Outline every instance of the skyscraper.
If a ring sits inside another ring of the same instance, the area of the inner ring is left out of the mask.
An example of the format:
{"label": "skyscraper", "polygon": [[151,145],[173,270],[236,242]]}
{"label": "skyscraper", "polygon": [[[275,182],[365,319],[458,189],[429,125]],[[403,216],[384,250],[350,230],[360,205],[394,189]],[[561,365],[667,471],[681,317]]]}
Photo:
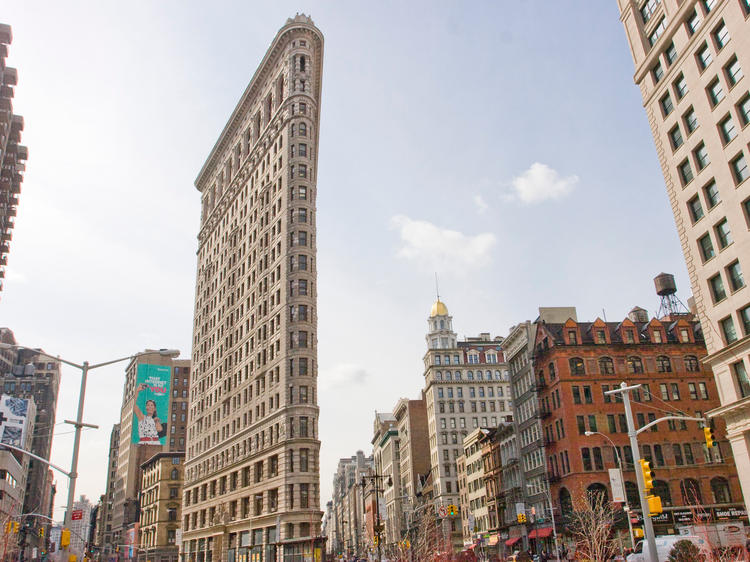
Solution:
{"label": "skyscraper", "polygon": [[202,203],[197,270],[190,410],[184,490],[182,551],[187,561],[219,559],[250,554],[255,561],[309,555],[312,539],[320,534],[318,408],[317,404],[316,269],[315,210],[319,115],[324,38],[309,17],[297,14],[279,30],[195,181]]}
{"label": "skyscraper", "polygon": [[750,498],[750,383],[747,373],[750,368],[750,293],[745,288],[744,271],[750,271],[750,126],[750,95],[748,80],[742,76],[750,69],[750,0],[640,0],[617,0],[635,65],[635,82],[640,88],[675,219],[708,352],[702,362],[713,370],[722,404],[708,415],[724,417],[746,501]]}
{"label": "skyscraper", "polygon": [[12,98],[14,97],[14,88],[17,83],[17,72],[15,68],[6,66],[7,47],[12,41],[11,27],[0,23],[0,292],[3,286],[5,267],[14,225],[25,164],[28,154],[27,148],[19,144],[24,126],[23,116],[13,114]]}

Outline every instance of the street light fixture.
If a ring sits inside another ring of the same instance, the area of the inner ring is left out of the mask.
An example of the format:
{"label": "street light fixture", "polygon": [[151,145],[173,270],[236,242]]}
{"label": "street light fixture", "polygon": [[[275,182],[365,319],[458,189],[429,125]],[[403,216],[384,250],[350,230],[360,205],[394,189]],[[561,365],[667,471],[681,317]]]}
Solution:
{"label": "street light fixture", "polygon": [[630,537],[631,541],[631,548],[635,548],[635,543],[633,530],[629,503],[627,495],[627,490],[625,486],[624,471],[622,460],[619,452],[613,441],[606,435],[597,431],[585,431],[585,436],[589,437],[595,435],[599,435],[605,438],[609,442],[613,449],[617,461],[625,499],[624,508],[627,517]]}
{"label": "street light fixture", "polygon": [[140,352],[116,359],[91,365],[87,360],[79,364],[54,356],[40,350],[24,346],[5,343],[0,342],[0,349],[12,349],[32,351],[36,354],[59,362],[81,371],[81,383],[76,417],[76,421],[64,420],[65,422],[75,426],[74,445],[70,471],[68,475],[69,485],[64,526],[70,528],[75,492],[76,482],[78,474],[77,470],[81,436],[82,427],[99,428],[95,425],[83,423],[83,410],[88,371],[121,362],[135,359],[141,356],[157,354],[162,356],[171,357],[179,356],[179,350],[173,349],[164,349]]}

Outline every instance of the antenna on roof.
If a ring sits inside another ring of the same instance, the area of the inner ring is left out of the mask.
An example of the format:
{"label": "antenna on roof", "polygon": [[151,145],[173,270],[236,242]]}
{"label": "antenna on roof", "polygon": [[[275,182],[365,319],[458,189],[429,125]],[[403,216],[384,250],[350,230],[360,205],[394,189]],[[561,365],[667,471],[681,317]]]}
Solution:
{"label": "antenna on roof", "polygon": [[435,273],[435,277],[436,291],[437,299],[439,302],[440,298],[439,295],[439,291],[438,276],[436,271]]}

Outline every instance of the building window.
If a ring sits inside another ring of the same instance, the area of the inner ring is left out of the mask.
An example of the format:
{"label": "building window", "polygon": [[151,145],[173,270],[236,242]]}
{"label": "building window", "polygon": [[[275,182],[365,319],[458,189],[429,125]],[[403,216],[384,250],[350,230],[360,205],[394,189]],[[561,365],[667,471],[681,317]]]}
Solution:
{"label": "building window", "polygon": [[670,129],[669,135],[672,146],[675,150],[681,146],[684,142],[681,131],[678,124],[671,131]]}
{"label": "building window", "polygon": [[613,360],[609,357],[604,357],[599,360],[599,368],[601,374],[614,374],[614,365]]}
{"label": "building window", "polygon": [[691,107],[683,116],[683,120],[689,135],[691,133],[698,127],[697,117],[693,108]]}
{"label": "building window", "polygon": [[744,154],[742,153],[731,162],[731,166],[735,180],[737,184],[744,182],[750,175],[750,171],[746,160]]}
{"label": "building window", "polygon": [[663,114],[665,117],[673,111],[674,107],[671,97],[668,92],[660,99],[660,103],[662,110]]}
{"label": "building window", "polygon": [[713,35],[717,48],[717,50],[720,50],[726,45],[730,38],[728,30],[726,26],[723,21],[722,21],[718,27],[714,30]]}
{"label": "building window", "polygon": [[733,140],[737,135],[736,128],[730,115],[728,115],[720,122],[719,127],[723,143],[727,144]]}
{"label": "building window", "polygon": [[699,362],[696,356],[689,355],[684,358],[685,367],[687,372],[698,372],[700,369]]}
{"label": "building window", "polygon": [[657,372],[663,373],[667,373],[672,371],[670,359],[666,356],[657,356],[656,360],[657,368]]}
{"label": "building window", "polygon": [[702,14],[700,10],[696,8],[688,19],[687,24],[689,35],[693,35],[697,30],[700,26],[702,22]]}
{"label": "building window", "polygon": [[628,372],[632,374],[643,373],[643,366],[641,358],[636,356],[631,356],[627,358],[627,362]]}
{"label": "building window", "polygon": [[669,65],[673,64],[677,57],[677,52],[673,42],[672,41],[665,51],[665,57]]}
{"label": "building window", "polygon": [[697,241],[700,249],[702,257],[704,262],[710,260],[715,256],[715,252],[709,234],[707,233]]}
{"label": "building window", "polygon": [[655,83],[658,83],[660,81],[664,74],[663,69],[660,62],[657,62],[655,66],[652,69],[652,74],[654,78]]}
{"label": "building window", "polygon": [[739,392],[742,398],[750,396],[750,380],[748,377],[746,368],[743,361],[740,361],[733,364],[732,368]]}
{"label": "building window", "polygon": [[726,268],[727,276],[730,282],[730,287],[733,292],[745,286],[743,274],[740,266],[739,261],[735,261]]}
{"label": "building window", "polygon": [[715,181],[712,180],[709,184],[704,187],[704,192],[708,207],[710,209],[714,207],[721,201],[718,189],[716,185]]}
{"label": "building window", "polygon": [[647,0],[640,9],[641,16],[644,24],[648,22],[655,11],[661,0]]}
{"label": "building window", "polygon": [[737,110],[743,127],[750,124],[750,93],[741,100],[737,106]]}
{"label": "building window", "polygon": [[724,219],[715,226],[715,230],[720,249],[724,249],[733,242],[727,219]]}
{"label": "building window", "polygon": [[734,86],[743,76],[743,72],[738,60],[736,56],[725,66],[725,72],[728,82],[730,86]]}
{"label": "building window", "polygon": [[707,44],[704,44],[703,48],[700,49],[697,54],[697,59],[700,70],[703,70],[709,66],[712,61],[712,57],[711,53]]}
{"label": "building window", "polygon": [[571,374],[578,375],[584,375],[585,371],[583,359],[576,357],[569,359],[569,365]]}
{"label": "building window", "polygon": [[744,335],[750,335],[750,305],[738,311],[742,322],[743,330]]}
{"label": "building window", "polygon": [[729,316],[719,321],[720,328],[726,343],[730,344],[736,341],[738,337],[734,324],[733,318]]}
{"label": "building window", "polygon": [[709,284],[711,291],[713,302],[717,303],[721,301],[726,298],[726,294],[722,280],[720,274],[718,274],[713,277],[709,279]]}
{"label": "building window", "polygon": [[656,27],[649,36],[648,39],[650,46],[654,46],[658,39],[666,28],[666,23],[665,18],[662,18]]}
{"label": "building window", "polygon": [[694,177],[689,161],[686,158],[679,166],[679,170],[680,176],[683,186],[684,186],[690,183]]}
{"label": "building window", "polygon": [[717,105],[724,99],[725,95],[723,91],[723,87],[717,77],[708,87],[707,90],[711,105],[715,107]]}
{"label": "building window", "polygon": [[683,74],[680,74],[676,81],[673,84],[676,97],[679,100],[683,98],[687,94],[688,90],[688,86]]}
{"label": "building window", "polygon": [[701,143],[693,152],[695,159],[697,168],[700,170],[704,169],[710,162],[709,155],[704,143]]}
{"label": "building window", "polygon": [[700,200],[697,195],[688,202],[688,206],[690,213],[693,224],[694,223],[701,219],[704,215]]}

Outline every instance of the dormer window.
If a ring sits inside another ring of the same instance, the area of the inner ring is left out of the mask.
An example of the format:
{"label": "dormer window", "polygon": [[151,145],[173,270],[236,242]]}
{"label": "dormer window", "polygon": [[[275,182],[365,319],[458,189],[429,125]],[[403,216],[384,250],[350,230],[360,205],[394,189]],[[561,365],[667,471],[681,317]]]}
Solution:
{"label": "dormer window", "polygon": [[597,330],[596,333],[596,343],[599,344],[606,344],[606,338],[605,331],[603,330]]}
{"label": "dormer window", "polygon": [[633,330],[625,330],[624,334],[624,338],[625,342],[630,344],[634,343],[634,335]]}
{"label": "dormer window", "polygon": [[662,343],[663,340],[661,331],[657,329],[653,331],[653,342],[656,343]]}
{"label": "dormer window", "polygon": [[681,328],[680,331],[680,340],[685,343],[689,342],[690,341],[689,334],[689,330],[686,328]]}
{"label": "dormer window", "polygon": [[496,364],[497,362],[497,355],[494,353],[487,353],[485,357],[486,357],[486,362],[492,364]]}
{"label": "dormer window", "polygon": [[568,332],[568,336],[569,344],[573,345],[577,344],[577,332],[574,330],[569,330]]}
{"label": "dormer window", "polygon": [[474,352],[472,352],[468,354],[468,360],[469,364],[478,364],[479,362],[479,357],[478,353]]}

